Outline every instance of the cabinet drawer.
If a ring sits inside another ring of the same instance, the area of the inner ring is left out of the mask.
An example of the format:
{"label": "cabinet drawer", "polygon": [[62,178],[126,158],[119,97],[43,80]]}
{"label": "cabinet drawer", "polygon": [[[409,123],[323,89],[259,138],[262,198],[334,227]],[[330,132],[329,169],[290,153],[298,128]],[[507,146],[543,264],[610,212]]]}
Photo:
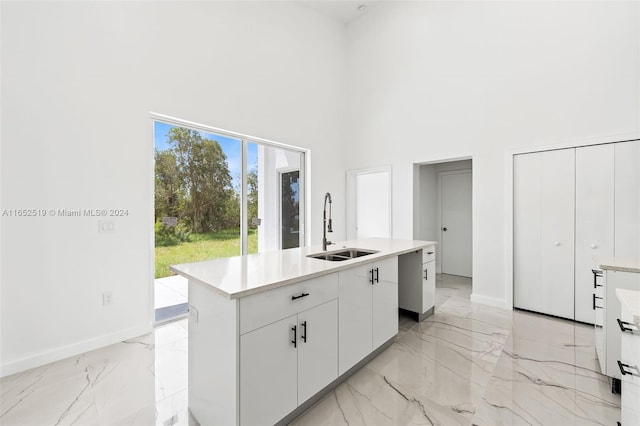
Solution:
{"label": "cabinet drawer", "polygon": [[435,248],[434,246],[430,246],[422,249],[423,251],[423,258],[422,263],[426,263],[435,260]]}
{"label": "cabinet drawer", "polygon": [[625,371],[626,371],[632,374],[622,374],[621,379],[628,382],[633,383],[637,386],[640,386],[640,334],[636,333],[632,334],[628,332],[621,332],[621,354],[620,361],[629,367],[623,367]]}
{"label": "cabinet drawer", "polygon": [[338,274],[334,273],[293,284],[241,298],[239,304],[240,335],[307,309],[338,297]]}

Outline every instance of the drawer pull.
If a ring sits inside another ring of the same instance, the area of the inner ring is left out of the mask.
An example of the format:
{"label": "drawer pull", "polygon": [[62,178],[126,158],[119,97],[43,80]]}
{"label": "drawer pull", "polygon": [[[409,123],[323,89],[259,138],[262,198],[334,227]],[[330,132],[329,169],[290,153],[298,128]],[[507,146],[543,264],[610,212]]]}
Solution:
{"label": "drawer pull", "polygon": [[309,296],[309,293],[303,293],[300,295],[296,296],[292,296],[291,299],[292,300],[294,300],[299,299],[304,297]]}
{"label": "drawer pull", "polygon": [[431,252],[427,252],[428,256],[429,255],[435,254],[434,253],[432,250]]}
{"label": "drawer pull", "polygon": [[301,335],[302,340],[306,343],[307,339],[307,322],[305,321],[304,320],[301,324],[303,328],[303,333],[305,333]]}
{"label": "drawer pull", "polygon": [[602,297],[597,297],[594,292],[593,297],[593,310],[595,310],[597,308],[602,309],[602,307],[596,305],[596,299],[602,299]]}
{"label": "drawer pull", "polygon": [[297,346],[297,327],[295,324],[291,329],[293,332],[293,336],[294,336],[292,341],[290,342],[293,343],[294,348],[298,347]]}
{"label": "drawer pull", "polygon": [[636,325],[626,322],[622,321],[618,318],[617,317],[617,321],[621,331],[624,332],[631,332],[631,333],[639,331],[637,328],[631,328],[625,326],[634,326]]}
{"label": "drawer pull", "polygon": [[603,286],[598,284],[597,283],[597,279],[598,277],[602,277],[602,271],[598,270],[592,269],[592,272],[594,276],[594,288],[601,287]]}
{"label": "drawer pull", "polygon": [[630,371],[626,371],[625,368],[634,368],[637,370],[639,370],[635,367],[631,367],[630,365],[622,363],[619,359],[617,362],[621,373],[624,377],[624,375],[638,376],[638,374],[634,374],[634,373]]}

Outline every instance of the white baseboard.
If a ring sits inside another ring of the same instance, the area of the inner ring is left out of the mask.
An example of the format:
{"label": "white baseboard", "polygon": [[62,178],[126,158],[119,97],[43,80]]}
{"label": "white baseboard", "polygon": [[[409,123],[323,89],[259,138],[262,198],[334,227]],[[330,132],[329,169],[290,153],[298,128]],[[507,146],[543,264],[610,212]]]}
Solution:
{"label": "white baseboard", "polygon": [[500,308],[510,310],[512,310],[512,305],[503,299],[499,299],[485,296],[478,295],[473,293],[470,298],[471,302],[483,304]]}
{"label": "white baseboard", "polygon": [[53,362],[94,350],[129,339],[150,333],[153,329],[153,325],[150,323],[144,325],[140,325],[123,330],[89,339],[76,343],[60,347],[15,361],[4,363],[0,365],[0,377],[4,377]]}

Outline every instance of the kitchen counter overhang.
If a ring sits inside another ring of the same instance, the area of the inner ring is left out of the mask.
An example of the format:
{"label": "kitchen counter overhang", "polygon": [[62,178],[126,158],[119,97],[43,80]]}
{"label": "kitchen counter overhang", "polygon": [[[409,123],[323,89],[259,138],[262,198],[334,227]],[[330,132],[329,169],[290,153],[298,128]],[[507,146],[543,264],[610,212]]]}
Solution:
{"label": "kitchen counter overhang", "polygon": [[403,254],[436,245],[438,242],[430,241],[372,238],[344,241],[330,246],[328,252],[344,248],[353,248],[378,251],[373,254],[339,262],[335,262],[307,257],[311,254],[323,253],[319,245],[253,254],[170,266],[170,270],[189,279],[189,281],[203,285],[230,299],[235,299],[303,281],[313,278],[351,268],[356,265]]}

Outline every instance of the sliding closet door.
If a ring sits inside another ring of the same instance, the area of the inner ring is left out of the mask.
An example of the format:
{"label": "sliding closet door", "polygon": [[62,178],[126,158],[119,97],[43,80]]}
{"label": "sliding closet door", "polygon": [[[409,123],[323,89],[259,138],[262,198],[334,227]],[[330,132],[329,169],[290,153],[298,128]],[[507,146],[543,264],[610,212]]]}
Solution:
{"label": "sliding closet door", "polygon": [[608,144],[576,148],[576,198],[575,215],[576,219],[575,272],[575,320],[587,323],[594,324],[593,295],[593,275],[591,271],[594,266],[594,257],[612,257],[614,253],[614,144]]}

